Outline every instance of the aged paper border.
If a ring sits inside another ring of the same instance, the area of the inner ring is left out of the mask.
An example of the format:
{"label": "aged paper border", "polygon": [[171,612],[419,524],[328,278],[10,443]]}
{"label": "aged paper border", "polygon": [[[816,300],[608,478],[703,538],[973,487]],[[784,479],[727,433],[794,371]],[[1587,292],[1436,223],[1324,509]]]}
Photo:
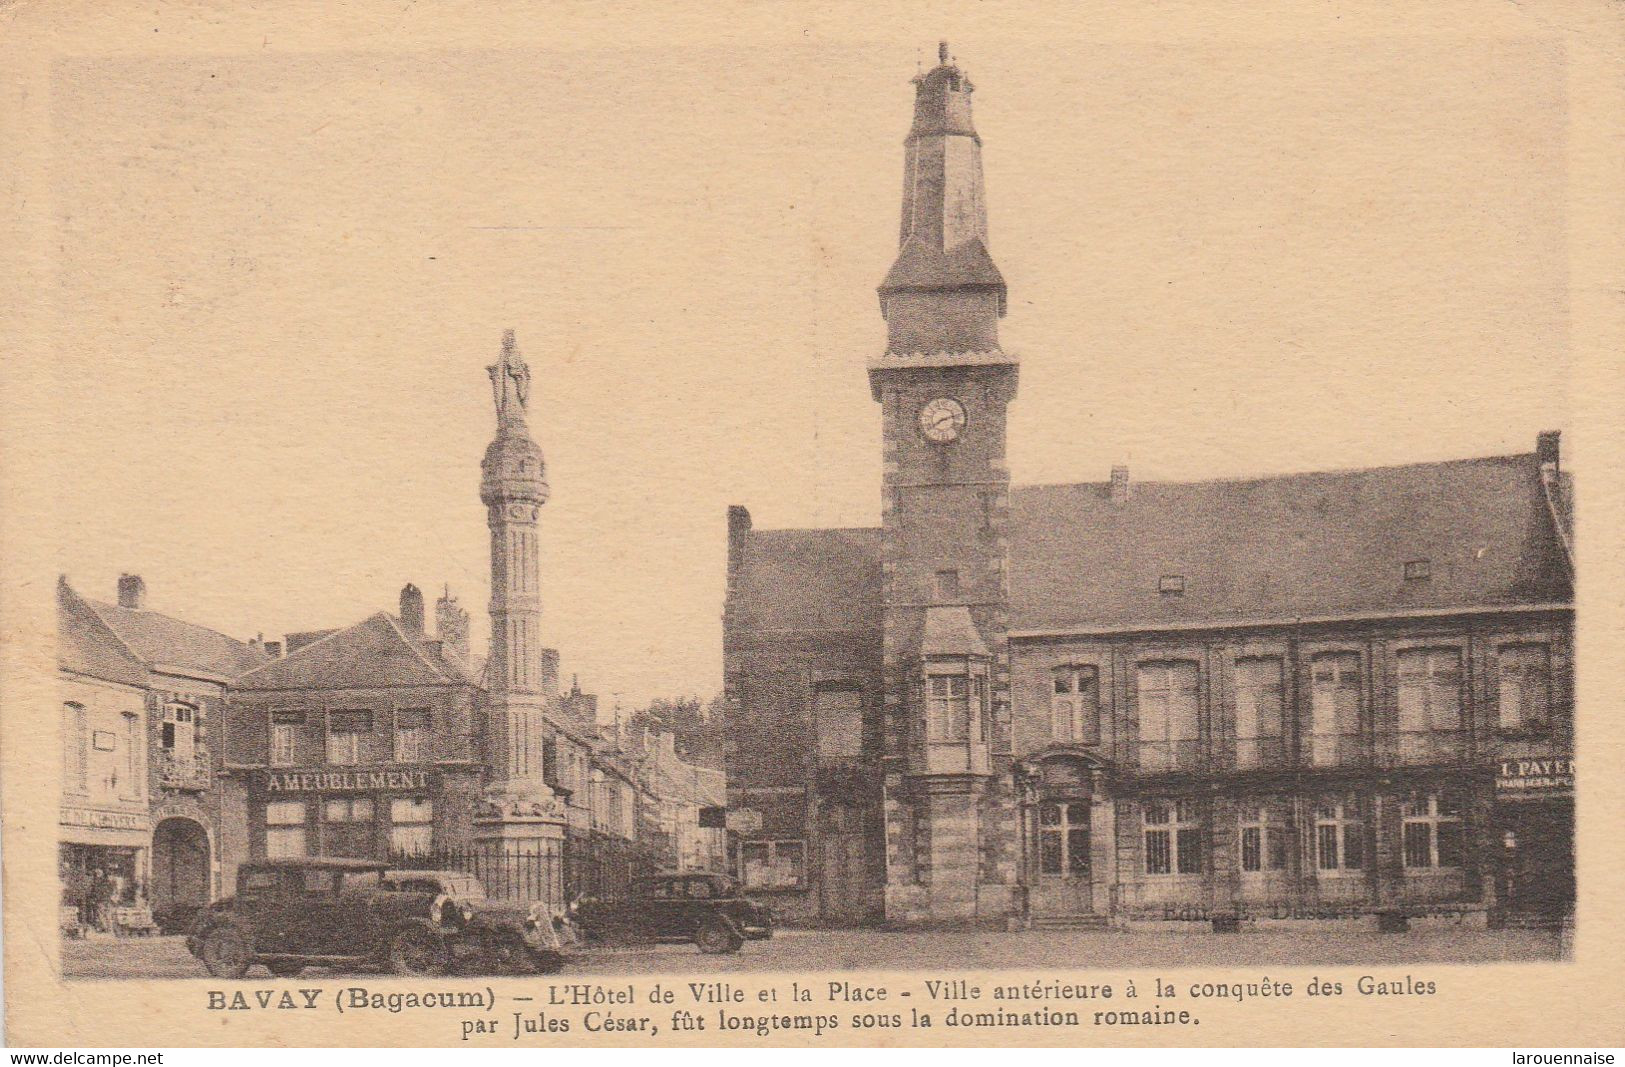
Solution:
{"label": "aged paper border", "polygon": [[[143,6],[67,1],[0,4],[0,121],[7,228],[0,254],[9,296],[0,307],[11,343],[5,356],[0,544],[4,548],[0,749],[3,753],[6,1037],[9,1044],[70,1046],[405,1045],[457,1043],[447,1021],[423,1013],[348,1018],[328,1010],[291,1020],[267,1012],[231,1017],[203,1010],[210,979],[145,983],[61,982],[55,974],[55,756],[40,746],[56,732],[38,726],[54,703],[54,493],[48,440],[71,425],[71,414],[53,410],[52,346],[57,342],[47,291],[53,281],[48,141],[51,63],[59,57],[359,49],[401,51],[467,47],[770,47],[775,44],[879,39],[928,44],[937,37],[1046,40],[1060,31],[1101,41],[1291,39],[1300,35],[1546,37],[1565,48],[1569,83],[1569,201],[1574,418],[1564,444],[1579,475],[1580,585],[1578,634],[1579,896],[1575,960],[1571,963],[1395,968],[1439,981],[1440,995],[1402,1003],[1296,998],[1287,1004],[1209,1011],[1200,1029],[1043,1031],[880,1031],[870,1044],[1535,1045],[1618,1045],[1625,1041],[1620,973],[1625,928],[1616,897],[1625,874],[1619,830],[1625,823],[1625,787],[1616,769],[1625,753],[1625,718],[1613,682],[1621,671],[1625,510],[1618,471],[1625,454],[1621,363],[1625,181],[1620,116],[1625,114],[1625,11],[1606,0],[1533,2],[1091,6],[1036,2],[953,12],[903,4],[647,5],[524,4],[445,7],[399,3],[344,10],[309,2],[266,6],[201,0],[165,6],[164,34],[155,34]],[[1484,353],[1485,387],[1512,388],[1541,367],[1503,365]],[[734,1044],[801,1045],[800,1034],[723,1039]],[[1257,977],[1253,967],[1179,974],[1180,979]],[[655,1044],[713,1045],[718,1036],[664,1034]],[[793,977],[738,975],[728,978],[747,987]],[[921,976],[875,973],[868,978],[896,986]],[[1111,972],[1148,986],[1154,972]],[[1304,982],[1307,968],[1270,975]],[[846,1029],[824,1043],[855,1043]],[[1352,978],[1358,968],[1320,968]],[[637,1037],[594,1044],[648,1044]],[[298,982],[332,988],[345,981]]]}

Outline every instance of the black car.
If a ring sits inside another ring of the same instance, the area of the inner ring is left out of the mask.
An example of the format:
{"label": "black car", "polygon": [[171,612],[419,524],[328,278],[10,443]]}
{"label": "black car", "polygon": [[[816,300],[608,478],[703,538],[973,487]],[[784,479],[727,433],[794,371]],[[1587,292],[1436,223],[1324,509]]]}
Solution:
{"label": "black car", "polygon": [[542,974],[558,972],[564,961],[561,938],[546,907],[490,901],[476,878],[456,872],[392,869],[382,862],[331,858],[258,860],[239,867],[236,894],[212,905],[200,915],[186,946],[215,977],[239,978],[255,963],[264,964],[275,976],[292,977],[310,965],[382,965],[400,974],[429,974],[478,962],[492,968],[522,961]]}
{"label": "black car", "polygon": [[702,952],[713,954],[737,952],[744,941],[766,939],[772,937],[772,914],[767,908],[743,897],[736,879],[715,873],[670,873],[634,880],[626,896],[609,899],[583,898],[572,905],[570,918],[586,940],[632,942],[694,942]]}

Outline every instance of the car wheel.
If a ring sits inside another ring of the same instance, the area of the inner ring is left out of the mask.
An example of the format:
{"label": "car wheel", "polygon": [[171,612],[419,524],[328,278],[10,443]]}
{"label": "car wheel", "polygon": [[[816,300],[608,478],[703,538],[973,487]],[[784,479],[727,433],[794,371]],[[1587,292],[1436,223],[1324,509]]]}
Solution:
{"label": "car wheel", "polygon": [[247,939],[240,931],[228,926],[221,926],[204,933],[198,955],[211,976],[219,978],[235,979],[240,978],[245,974],[252,962],[252,949]]}
{"label": "car wheel", "polygon": [[564,958],[560,953],[553,951],[532,952],[531,958],[534,969],[538,974],[555,974],[560,972],[564,965]]}
{"label": "car wheel", "polygon": [[295,962],[279,961],[266,964],[267,968],[273,976],[281,978],[289,978],[298,977],[305,969],[303,964]]}
{"label": "car wheel", "polygon": [[702,953],[709,954],[725,954],[739,951],[743,941],[736,933],[720,923],[714,923],[701,928],[696,935],[695,941]]}
{"label": "car wheel", "polygon": [[422,929],[410,928],[398,932],[391,941],[389,959],[392,970],[399,975],[422,975],[435,973],[444,968],[446,955],[443,943],[431,933]]}

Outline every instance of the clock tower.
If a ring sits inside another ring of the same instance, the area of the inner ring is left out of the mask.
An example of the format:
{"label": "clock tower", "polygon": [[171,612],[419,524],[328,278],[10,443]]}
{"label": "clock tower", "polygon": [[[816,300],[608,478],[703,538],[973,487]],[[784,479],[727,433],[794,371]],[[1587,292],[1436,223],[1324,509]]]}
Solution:
{"label": "clock tower", "polygon": [[915,116],[906,140],[899,255],[878,290],[887,330],[886,351],[868,362],[869,379],[883,419],[882,553],[885,675],[884,790],[887,919],[906,922],[1000,918],[1010,912],[1017,878],[1017,819],[1010,772],[1008,621],[1008,538],[1009,476],[1005,459],[1006,411],[1017,387],[1018,360],[1000,348],[997,328],[1006,306],[1006,284],[989,255],[980,143],[972,122],[970,82],[942,44],[937,66],[916,78]]}

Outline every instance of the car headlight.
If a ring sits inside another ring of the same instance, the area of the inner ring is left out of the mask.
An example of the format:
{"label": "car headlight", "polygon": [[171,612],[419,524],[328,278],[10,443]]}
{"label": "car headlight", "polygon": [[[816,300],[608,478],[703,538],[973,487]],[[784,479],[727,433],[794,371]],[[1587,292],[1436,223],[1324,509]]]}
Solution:
{"label": "car headlight", "polygon": [[468,922],[472,917],[472,910],[465,904],[459,904],[446,894],[441,894],[435,898],[431,906],[431,918],[446,926],[457,926]]}

